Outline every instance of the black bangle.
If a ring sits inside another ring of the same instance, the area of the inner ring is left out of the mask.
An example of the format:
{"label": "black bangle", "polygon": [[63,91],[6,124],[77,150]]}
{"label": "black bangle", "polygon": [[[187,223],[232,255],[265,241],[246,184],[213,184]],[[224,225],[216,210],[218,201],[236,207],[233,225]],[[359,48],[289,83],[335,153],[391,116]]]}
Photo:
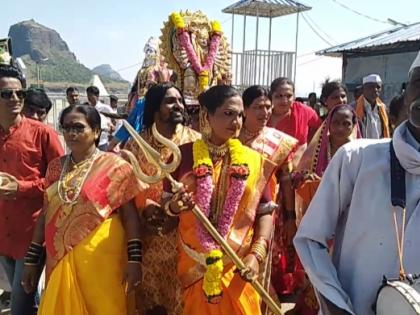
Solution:
{"label": "black bangle", "polygon": [[142,261],[142,243],[140,239],[132,239],[127,241],[127,246],[128,262],[131,263],[141,263]]}
{"label": "black bangle", "polygon": [[24,264],[27,265],[39,265],[41,262],[41,258],[43,254],[44,250],[44,247],[38,243],[32,242],[28,249],[28,250],[24,258]]}

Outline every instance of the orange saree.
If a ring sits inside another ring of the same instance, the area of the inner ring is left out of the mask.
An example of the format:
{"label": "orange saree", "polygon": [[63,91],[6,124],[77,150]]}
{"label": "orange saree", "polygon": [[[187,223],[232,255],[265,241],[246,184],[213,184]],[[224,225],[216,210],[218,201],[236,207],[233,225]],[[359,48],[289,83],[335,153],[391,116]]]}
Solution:
{"label": "orange saree", "polygon": [[[44,204],[45,218],[45,241],[47,253],[46,270],[47,283],[38,314],[43,315],[59,314],[64,315],[111,315],[127,313],[127,303],[125,293],[125,287],[121,280],[127,262],[124,230],[117,211],[119,207],[133,199],[139,192],[145,188],[136,178],[130,165],[118,156],[108,153],[101,153],[96,158],[81,189],[81,193],[74,204],[64,203],[59,196],[58,183],[62,166],[59,158],[50,163],[46,177],[47,182],[51,184],[46,191]],[[76,167],[69,173],[77,171]]]}
{"label": "orange saree", "polygon": [[[229,259],[224,258],[224,269],[222,279],[223,294],[218,304],[212,304],[207,301],[203,289],[203,277],[205,270],[205,250],[200,242],[198,234],[199,224],[191,211],[180,214],[180,221],[178,230],[179,236],[178,274],[184,291],[184,315],[191,315],[199,313],[203,315],[256,315],[261,314],[260,305],[260,297],[250,284],[242,280]],[[275,168],[274,164],[266,160],[254,150],[244,147],[250,174],[246,182],[245,190],[240,201],[227,235],[226,239],[230,246],[237,252],[240,257],[244,257],[249,252],[254,230],[255,217],[260,204],[272,201],[265,189]],[[174,174],[174,178],[184,183],[194,193],[196,189],[196,179],[192,172],[193,165],[192,150],[192,144],[188,144],[181,147],[182,157],[182,163]],[[229,176],[225,173],[227,161],[215,163],[213,170],[213,182],[216,186],[224,176]],[[171,190],[169,184],[165,181],[164,191],[169,193]]]}

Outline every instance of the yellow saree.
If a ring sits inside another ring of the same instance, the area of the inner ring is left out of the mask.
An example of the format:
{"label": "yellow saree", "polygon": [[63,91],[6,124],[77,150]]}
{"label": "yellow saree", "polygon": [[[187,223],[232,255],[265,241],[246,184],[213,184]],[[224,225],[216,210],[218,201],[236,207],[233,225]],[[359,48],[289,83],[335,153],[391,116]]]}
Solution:
{"label": "yellow saree", "polygon": [[[260,304],[260,298],[258,294],[250,284],[242,280],[238,273],[234,273],[235,268],[225,256],[225,267],[222,280],[223,292],[220,303],[216,304],[208,303],[203,290],[203,277],[205,270],[203,258],[205,251],[198,237],[198,223],[192,212],[188,212],[180,214],[180,221],[178,229],[179,238],[178,276],[184,289],[184,315],[194,315],[198,312],[202,315],[261,315]],[[249,252],[254,231],[254,224],[258,206],[269,201],[262,197],[268,195],[265,190],[275,168],[274,164],[264,158],[254,150],[244,147],[250,174],[246,182],[246,186],[226,239],[230,246],[242,257],[246,256]],[[196,179],[192,172],[193,163],[192,158],[192,144],[188,144],[181,147],[182,157],[182,163],[173,176],[188,186],[191,191],[196,192]],[[228,176],[221,162],[215,164],[213,168],[213,183],[218,183],[223,176]],[[171,192],[170,187],[165,181],[165,192]]]}
{"label": "yellow saree", "polygon": [[125,233],[117,211],[120,206],[131,200],[144,188],[135,176],[130,165],[118,156],[108,153],[102,153],[95,160],[83,186],[76,203],[71,206],[64,204],[58,195],[58,181],[62,167],[59,159],[52,161],[48,169],[46,177],[47,183],[51,184],[46,191],[44,204],[45,218],[45,239],[47,254],[46,271],[47,283],[38,314],[43,315],[59,314],[64,315],[104,315],[127,314],[127,303],[125,293],[125,287],[122,282],[124,270],[127,262]]}

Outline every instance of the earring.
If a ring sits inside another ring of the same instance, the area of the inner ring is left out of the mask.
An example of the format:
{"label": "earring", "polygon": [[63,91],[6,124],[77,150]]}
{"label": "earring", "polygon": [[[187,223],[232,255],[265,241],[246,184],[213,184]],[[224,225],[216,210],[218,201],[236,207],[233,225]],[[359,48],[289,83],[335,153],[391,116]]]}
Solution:
{"label": "earring", "polygon": [[202,108],[200,109],[199,118],[199,129],[204,138],[206,139],[210,138],[212,130],[209,123],[207,116],[207,110],[206,110]]}

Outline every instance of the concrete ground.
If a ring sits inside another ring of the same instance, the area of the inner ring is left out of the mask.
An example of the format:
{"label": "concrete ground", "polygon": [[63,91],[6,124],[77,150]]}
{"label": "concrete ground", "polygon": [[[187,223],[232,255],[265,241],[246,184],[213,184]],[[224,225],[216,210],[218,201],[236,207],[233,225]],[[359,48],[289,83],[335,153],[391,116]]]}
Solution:
{"label": "concrete ground", "polygon": [[[285,313],[293,308],[295,304],[293,303],[282,303],[281,306],[283,313]],[[6,309],[2,307],[4,306],[0,303],[0,314],[3,315],[10,315],[10,309]],[[0,296],[2,292],[1,291],[3,290],[0,290]]]}

